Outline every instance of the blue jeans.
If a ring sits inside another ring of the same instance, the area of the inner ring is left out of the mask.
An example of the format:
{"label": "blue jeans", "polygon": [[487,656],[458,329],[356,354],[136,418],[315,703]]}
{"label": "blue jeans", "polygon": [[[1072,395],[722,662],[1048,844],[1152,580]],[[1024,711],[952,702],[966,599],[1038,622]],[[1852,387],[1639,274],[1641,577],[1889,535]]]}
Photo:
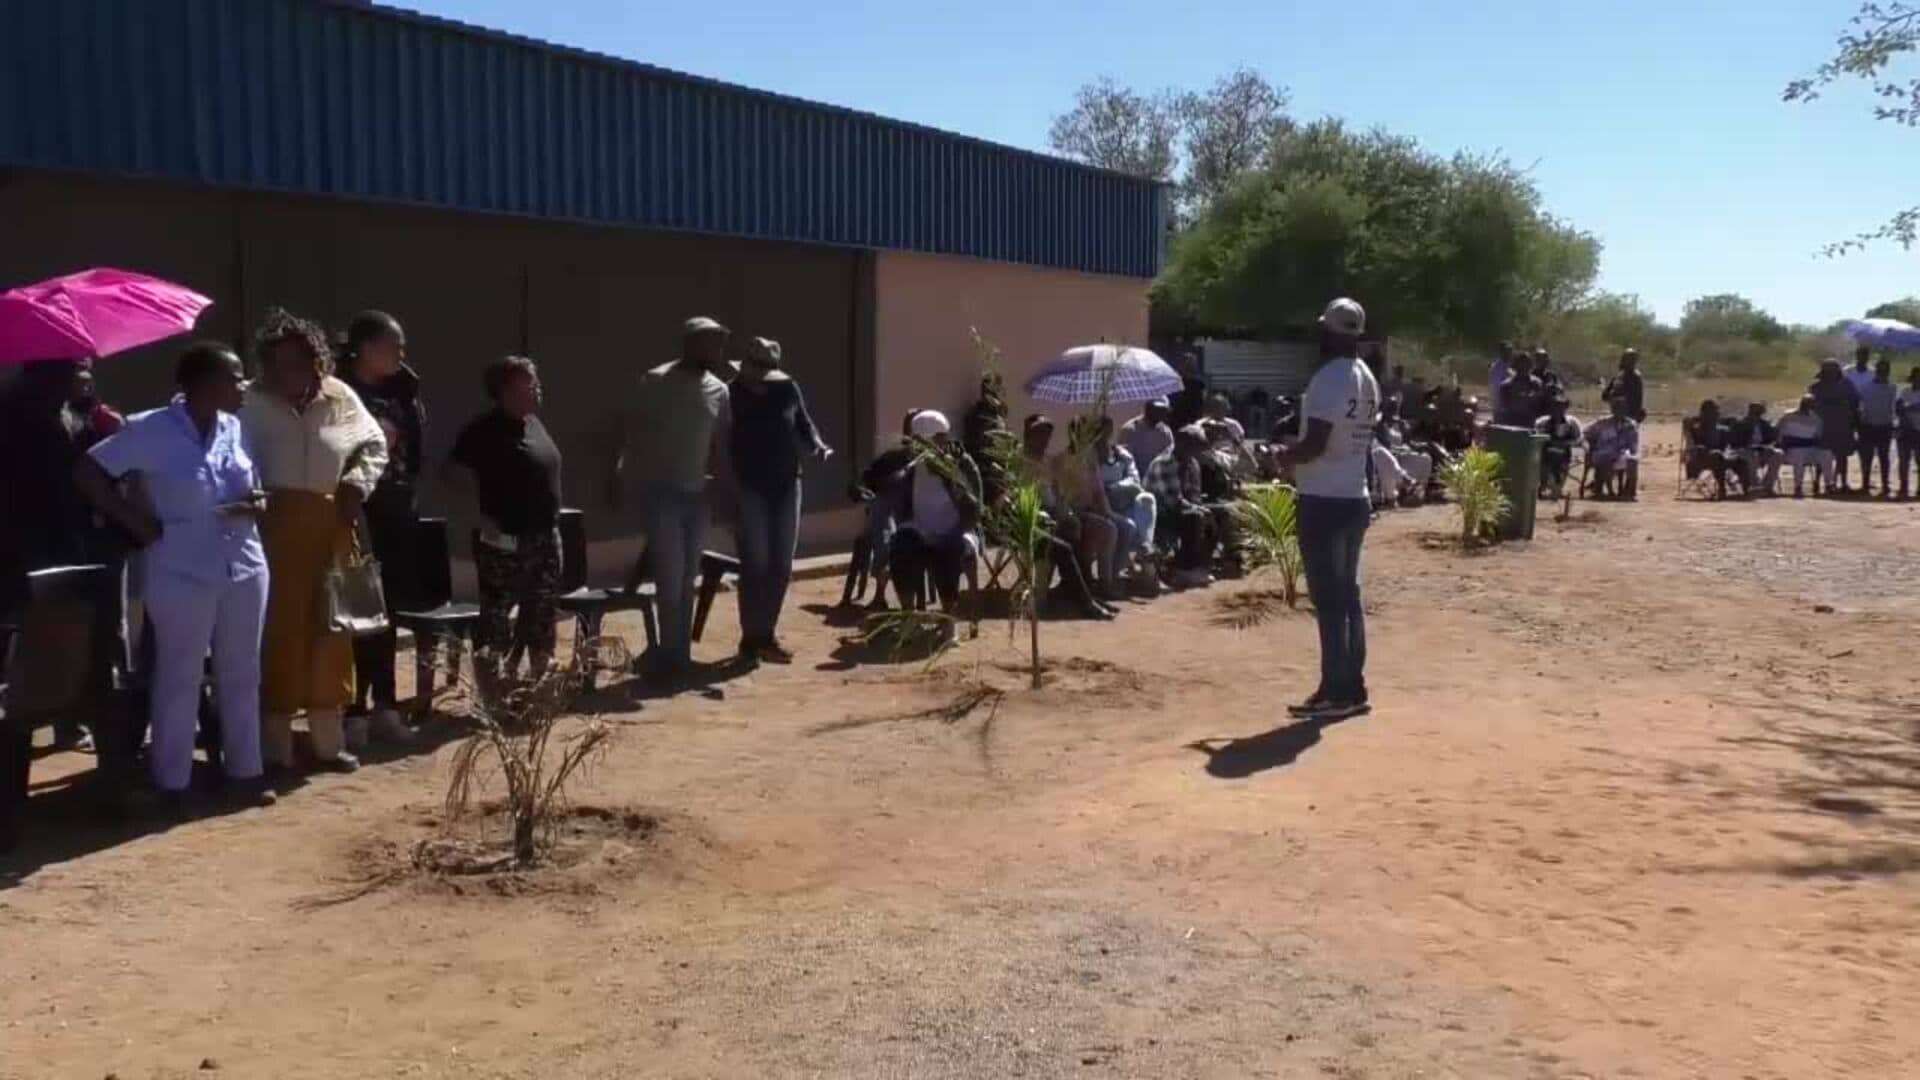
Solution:
{"label": "blue jeans", "polygon": [[1361,550],[1372,512],[1368,500],[1300,495],[1298,499],[1298,532],[1308,591],[1316,612],[1322,653],[1321,694],[1332,701],[1361,701],[1366,693],[1364,674],[1366,647],[1360,580]]}
{"label": "blue jeans", "polygon": [[801,504],[801,486],[797,481],[784,493],[774,496],[742,487],[738,494],[738,519],[736,535],[741,566],[739,605],[743,643],[773,642],[777,623],[791,581]]}
{"label": "blue jeans", "polygon": [[644,519],[647,538],[646,558],[655,587],[660,635],[659,652],[662,663],[683,667],[691,663],[691,633],[697,576],[704,547],[708,510],[704,495],[670,488],[652,488],[644,493]]}

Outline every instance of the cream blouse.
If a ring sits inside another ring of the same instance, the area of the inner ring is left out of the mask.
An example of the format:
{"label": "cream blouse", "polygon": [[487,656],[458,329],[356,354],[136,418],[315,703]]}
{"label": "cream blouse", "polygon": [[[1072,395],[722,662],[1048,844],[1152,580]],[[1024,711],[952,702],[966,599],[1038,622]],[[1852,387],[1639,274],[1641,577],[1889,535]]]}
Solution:
{"label": "cream blouse", "polygon": [[303,411],[260,387],[248,386],[239,415],[245,443],[266,489],[303,491],[331,495],[342,482],[370,495],[387,463],[388,455],[383,430],[352,389],[335,377],[323,376],[316,396]]}

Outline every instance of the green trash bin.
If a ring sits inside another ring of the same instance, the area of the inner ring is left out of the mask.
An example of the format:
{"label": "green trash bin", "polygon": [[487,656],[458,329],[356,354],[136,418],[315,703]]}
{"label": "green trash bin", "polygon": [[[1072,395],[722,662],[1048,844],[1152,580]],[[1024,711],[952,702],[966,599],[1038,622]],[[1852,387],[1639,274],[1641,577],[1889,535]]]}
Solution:
{"label": "green trash bin", "polygon": [[1530,540],[1534,536],[1538,494],[1541,480],[1542,451],[1548,437],[1526,429],[1494,425],[1486,428],[1486,446],[1502,458],[1502,487],[1511,505],[1510,513],[1498,532],[1503,540]]}

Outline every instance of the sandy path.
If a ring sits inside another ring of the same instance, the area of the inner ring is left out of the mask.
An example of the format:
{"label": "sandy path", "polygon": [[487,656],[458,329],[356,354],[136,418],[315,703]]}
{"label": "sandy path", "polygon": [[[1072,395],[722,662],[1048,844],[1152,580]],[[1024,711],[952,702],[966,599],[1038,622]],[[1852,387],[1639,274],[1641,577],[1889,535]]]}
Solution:
{"label": "sandy path", "polygon": [[[1384,518],[1368,548],[1376,715],[1323,730],[1278,726],[1313,662],[1311,620],[1299,614],[1240,632],[1213,624],[1223,586],[1138,607],[1115,626],[1048,625],[1055,683],[956,721],[892,718],[947,701],[974,673],[1010,690],[1020,683],[999,627],[924,677],[908,666],[820,670],[836,633],[798,612],[789,629],[803,662],[728,683],[724,698],[644,703],[582,797],[666,812],[661,838],[580,879],[592,885],[509,898],[399,887],[309,911],[301,903],[337,889],[370,837],[417,834],[443,781],[446,750],[312,783],[274,807],[124,840],[49,821],[74,850],[44,844],[0,864],[0,1076],[187,1076],[207,1057],[240,1076],[781,1076],[1894,1077],[1920,1074],[1920,751],[1905,653],[1915,630],[1914,507],[1806,502],[1677,505],[1651,473],[1647,501],[1544,527],[1537,542],[1470,559],[1434,546],[1448,513],[1436,507]],[[809,603],[838,593],[825,581],[802,588]]]}

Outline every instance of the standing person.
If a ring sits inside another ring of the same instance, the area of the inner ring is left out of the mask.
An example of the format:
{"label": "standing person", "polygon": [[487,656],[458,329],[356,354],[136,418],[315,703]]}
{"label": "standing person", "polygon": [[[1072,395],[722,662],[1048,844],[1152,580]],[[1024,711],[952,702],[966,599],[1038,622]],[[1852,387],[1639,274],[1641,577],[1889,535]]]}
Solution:
{"label": "standing person", "polygon": [[1497,399],[1500,390],[1506,383],[1513,373],[1513,361],[1515,353],[1515,347],[1511,341],[1503,341],[1499,344],[1497,356],[1491,364],[1489,370],[1488,384],[1490,397]]}
{"label": "standing person", "polygon": [[271,575],[262,656],[262,751],[268,764],[289,769],[294,763],[292,725],[295,714],[305,711],[314,758],[324,768],[351,773],[360,763],[344,746],[342,710],[354,697],[352,637],[324,627],[320,604],[325,576],[354,545],[362,508],[388,463],[381,427],[350,387],[331,374],[331,349],[318,325],[279,309],[269,310],[254,338],[259,377],[247,387],[239,414],[243,437],[268,497],[260,532]]}
{"label": "standing person", "polygon": [[530,681],[537,681],[550,670],[555,650],[555,602],[562,568],[558,518],[562,497],[562,455],[537,414],[543,398],[536,363],[524,357],[509,356],[489,364],[482,373],[483,387],[494,407],[469,422],[457,436],[444,474],[454,487],[465,487],[465,479],[450,466],[460,466],[470,472],[482,519],[474,550],[481,601],[474,653],[488,679],[512,678],[511,657],[524,654]]}
{"label": "standing person", "polygon": [[1493,422],[1497,424],[1532,430],[1539,417],[1544,414],[1545,387],[1532,372],[1533,357],[1522,351],[1514,354],[1511,361],[1512,373],[1495,393]]}
{"label": "standing person", "polygon": [[1603,390],[1602,399],[1611,402],[1618,397],[1626,403],[1625,416],[1633,420],[1636,425],[1644,423],[1646,418],[1644,403],[1645,389],[1643,377],[1638,369],[1640,357],[1636,349],[1626,348],[1621,355],[1618,374],[1610,379]]}
{"label": "standing person", "polygon": [[[258,806],[276,801],[262,774],[260,704],[262,629],[268,602],[269,574],[257,524],[267,499],[242,439],[240,419],[242,367],[237,355],[223,345],[202,342],[187,348],[175,368],[179,393],[168,407],[138,414],[119,432],[97,443],[74,469],[75,485],[144,549],[146,610],[155,635],[150,691],[151,745],[148,761],[154,785],[174,811],[182,810],[190,782],[205,660],[211,647],[216,677],[223,763],[232,796]],[[138,472],[148,506],[138,506],[115,490],[113,481]]]}
{"label": "standing person", "polygon": [[[340,358],[340,378],[356,393],[380,427],[387,446],[389,460],[364,508],[374,556],[380,563],[384,595],[390,607],[405,609],[417,575],[414,566],[418,529],[418,490],[423,461],[427,418],[417,373],[406,362],[407,341],[403,327],[390,313],[367,310],[354,316],[348,325]],[[348,749],[359,750],[371,735],[394,743],[408,743],[415,737],[397,709],[395,678],[396,634],[391,627],[383,632],[354,639],[356,695],[345,729]]]}
{"label": "standing person", "polygon": [[1547,348],[1541,346],[1534,349],[1532,355],[1533,374],[1541,383],[1547,400],[1564,394],[1564,386],[1560,375],[1552,369],[1551,355]]}
{"label": "standing person", "polygon": [[1183,386],[1170,400],[1170,414],[1167,421],[1175,428],[1197,422],[1203,414],[1206,395],[1206,385],[1201,373],[1198,354],[1188,351],[1178,355],[1174,366],[1182,380]]}
{"label": "standing person", "polygon": [[78,438],[84,451],[123,429],[127,421],[122,415],[99,398],[91,361],[78,366],[74,372],[68,408],[79,422]]}
{"label": "standing person", "polygon": [[1898,430],[1900,499],[1909,499],[1909,467],[1920,458],[1920,366],[1910,371],[1910,384],[1901,391],[1895,402],[1899,420]]}
{"label": "standing person", "polygon": [[[695,317],[683,324],[681,357],[647,371],[641,380],[636,408],[627,423],[623,449],[615,464],[616,483],[637,487],[645,520],[646,546],[642,558],[656,585],[661,641],[645,660],[650,674],[659,680],[684,676],[691,668],[691,636],[695,589],[709,518],[709,483],[712,475],[727,476],[729,470],[712,466],[727,453],[730,421],[730,393],[722,376],[735,374],[725,355],[729,331],[713,318]],[[644,567],[637,563],[629,579],[636,582]]]}
{"label": "standing person", "polygon": [[1812,397],[1814,410],[1821,423],[1823,446],[1833,457],[1833,475],[1830,479],[1829,495],[1849,492],[1848,462],[1855,450],[1861,397],[1853,382],[1843,376],[1839,362],[1829,357],[1821,365],[1817,379],[1808,387],[1808,394]]}
{"label": "standing person", "polygon": [[1364,675],[1366,648],[1360,574],[1361,550],[1372,513],[1367,474],[1374,425],[1379,414],[1380,390],[1372,374],[1357,358],[1357,343],[1365,331],[1365,311],[1358,302],[1343,297],[1330,302],[1320,320],[1320,360],[1302,400],[1302,429],[1299,441],[1280,448],[1275,464],[1292,467],[1298,496],[1298,531],[1304,569],[1319,628],[1322,656],[1320,686],[1293,713],[1333,721],[1370,712]]}
{"label": "standing person", "polygon": [[[27,573],[59,566],[121,562],[124,544],[108,530],[97,527],[93,509],[74,483],[74,470],[85,450],[101,438],[89,410],[76,409],[74,401],[91,382],[90,359],[36,361],[23,366],[0,395],[0,526],[0,622],[27,602]],[[127,662],[122,621],[125,593],[113,585],[96,611],[105,650],[96,660],[125,670]],[[80,717],[63,715],[54,724],[55,745],[63,748],[84,747],[90,738]]]}
{"label": "standing person", "polygon": [[1875,379],[1875,374],[1872,368],[1870,346],[1861,345],[1856,348],[1853,366],[1845,371],[1846,380],[1858,391],[1864,394],[1865,390]]}
{"label": "standing person", "polygon": [[793,655],[778,642],[776,627],[791,579],[802,501],[801,473],[804,456],[824,461],[833,455],[810,419],[800,387],[783,369],[780,343],[757,337],[748,344],[745,363],[730,388],[731,430],[730,453],[738,497],[737,545],[742,565],[739,598],[742,635],[739,653],[746,659],[790,664]]}
{"label": "standing person", "polygon": [[1004,486],[1000,457],[996,452],[996,442],[1010,436],[1007,425],[1008,409],[1004,400],[1003,379],[997,371],[981,376],[979,398],[963,419],[962,446],[973,459],[981,474],[983,486],[982,497],[987,506],[996,503]]}
{"label": "standing person", "polygon": [[1893,494],[1891,476],[1891,450],[1896,422],[1896,406],[1899,388],[1891,379],[1891,362],[1882,357],[1875,367],[1873,379],[1858,387],[1860,398],[1858,454],[1861,468],[1861,494],[1870,494],[1873,463],[1877,460],[1880,466],[1882,497],[1890,499]]}
{"label": "standing person", "polygon": [[1144,469],[1174,446],[1174,432],[1169,423],[1171,408],[1169,400],[1165,397],[1151,400],[1144,404],[1142,413],[1123,424],[1119,433],[1119,443],[1133,458],[1137,467]]}

